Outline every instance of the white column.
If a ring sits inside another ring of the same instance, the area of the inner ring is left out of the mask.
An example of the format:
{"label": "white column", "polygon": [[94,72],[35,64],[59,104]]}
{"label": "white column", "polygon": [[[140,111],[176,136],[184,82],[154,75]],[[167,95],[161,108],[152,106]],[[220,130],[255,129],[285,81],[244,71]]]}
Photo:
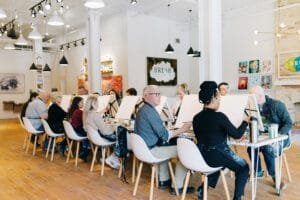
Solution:
{"label": "white column", "polygon": [[101,70],[100,65],[101,67],[100,61],[101,63],[100,50],[100,17],[101,13],[100,13],[99,9],[88,9],[88,20],[87,27],[88,31],[87,42],[89,51],[88,62],[88,75],[89,93],[98,92],[102,95],[101,83],[102,85],[101,74]]}
{"label": "white column", "polygon": [[37,40],[33,40],[33,61],[37,67],[38,69],[38,71],[34,71],[33,74],[33,90],[37,91],[38,87],[38,85],[43,84],[43,80],[42,71],[41,71],[43,67],[44,62],[43,64],[42,46],[42,39],[35,39]]}
{"label": "white column", "polygon": [[221,22],[222,18],[221,0],[199,0],[198,3],[199,17],[198,15],[199,33],[199,49],[201,52],[201,57],[199,60],[199,80],[200,84],[206,80],[213,80],[219,83],[222,79],[222,30],[222,24]]}

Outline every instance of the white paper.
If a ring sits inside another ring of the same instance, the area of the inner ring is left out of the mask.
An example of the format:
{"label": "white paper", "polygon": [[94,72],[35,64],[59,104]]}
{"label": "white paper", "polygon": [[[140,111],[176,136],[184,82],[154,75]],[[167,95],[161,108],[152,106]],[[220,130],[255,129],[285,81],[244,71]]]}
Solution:
{"label": "white paper", "polygon": [[115,117],[117,119],[128,119],[128,121],[131,117],[131,116],[135,109],[135,105],[136,105],[139,99],[139,97],[137,96],[125,96],[122,100],[122,101]]}
{"label": "white paper", "polygon": [[194,116],[202,110],[203,106],[203,104],[200,104],[197,94],[193,94],[189,95],[184,95],[178,116],[176,121],[175,128],[179,128],[182,127],[183,123],[186,122],[192,121]]}
{"label": "white paper", "polygon": [[219,111],[220,112],[222,112],[228,117],[231,122],[235,127],[239,127],[244,117],[244,111],[247,105],[248,99],[248,94],[243,94],[241,95],[231,95],[221,96]]}
{"label": "white paper", "polygon": [[67,111],[68,113],[69,106],[70,108],[72,97],[74,96],[70,95],[62,95],[62,100],[60,105],[66,113]]}
{"label": "white paper", "polygon": [[249,94],[247,106],[248,107],[246,108],[251,110],[246,112],[248,112],[250,116],[253,116],[257,118],[258,122],[259,129],[260,131],[264,131],[264,128],[262,120],[259,109],[255,94]]}
{"label": "white paper", "polygon": [[102,111],[107,108],[108,105],[111,98],[111,96],[109,95],[102,95],[104,96],[99,96],[98,99],[98,110],[96,111],[100,112],[104,112]]}

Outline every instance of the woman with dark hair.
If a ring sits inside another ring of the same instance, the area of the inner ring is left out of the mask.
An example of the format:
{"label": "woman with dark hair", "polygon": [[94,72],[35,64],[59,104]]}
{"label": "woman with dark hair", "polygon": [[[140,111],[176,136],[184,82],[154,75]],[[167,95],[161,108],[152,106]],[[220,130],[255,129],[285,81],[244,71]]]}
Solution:
{"label": "woman with dark hair", "polygon": [[22,121],[23,121],[23,117],[25,117],[26,110],[28,106],[28,104],[34,100],[38,95],[38,93],[36,92],[31,92],[30,95],[29,100],[28,98],[27,102],[25,102],[22,108],[20,116]]}
{"label": "woman with dark hair", "polygon": [[[84,104],[83,102],[83,98],[79,96],[75,96],[72,101],[71,105],[68,111],[68,117],[71,124],[75,131],[78,136],[87,136],[85,129],[83,127],[83,111],[80,109],[82,109]],[[86,162],[87,162],[87,157],[90,151],[90,145],[88,140],[84,140],[81,144],[80,150],[79,157]]]}
{"label": "woman with dark hair", "polygon": [[109,95],[111,95],[111,98],[108,106],[107,113],[108,115],[109,113],[110,117],[114,118],[116,114],[121,102],[121,98],[117,91],[113,89],[112,88],[109,92]]}
{"label": "woman with dark hair", "polygon": [[[210,167],[221,167],[228,168],[234,172],[236,177],[235,184],[234,200],[240,200],[244,193],[245,184],[246,184],[249,172],[249,167],[246,161],[233,152],[227,144],[227,137],[229,136],[237,139],[242,137],[247,127],[250,118],[246,116],[244,120],[238,128],[233,125],[225,114],[217,111],[220,105],[220,96],[218,92],[216,82],[212,81],[205,81],[200,86],[199,98],[200,102],[204,104],[203,110],[196,115],[193,120],[193,127],[198,143],[197,145],[205,160]],[[208,185],[213,188],[216,186],[219,176],[219,172],[217,172],[208,176]],[[198,188],[198,199],[202,199],[203,191],[203,185]]]}
{"label": "woman with dark hair", "polygon": [[127,97],[128,96],[137,96],[137,92],[135,88],[130,88],[126,90]]}

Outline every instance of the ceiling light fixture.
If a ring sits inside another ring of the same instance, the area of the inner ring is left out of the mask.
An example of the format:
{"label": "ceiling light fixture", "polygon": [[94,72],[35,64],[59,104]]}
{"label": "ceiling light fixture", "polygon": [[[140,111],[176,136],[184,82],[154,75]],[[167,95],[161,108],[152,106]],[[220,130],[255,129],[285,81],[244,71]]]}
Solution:
{"label": "ceiling light fixture", "polygon": [[38,32],[36,27],[32,27],[32,31],[29,33],[28,38],[35,40],[40,39],[42,39],[42,35]]}
{"label": "ceiling light fixture", "polygon": [[32,71],[37,71],[38,69],[35,64],[36,63],[32,63],[29,70]]}
{"label": "ceiling light fixture", "polygon": [[51,0],[46,0],[45,6],[44,6],[46,10],[51,10]]}
{"label": "ceiling light fixture", "polygon": [[58,4],[59,3],[62,3],[64,1],[62,0],[56,0]]}
{"label": "ceiling light fixture", "polygon": [[15,49],[15,46],[13,44],[10,43],[8,44],[3,48],[7,50],[11,50]]}
{"label": "ceiling light fixture", "polygon": [[[174,48],[172,47],[170,42],[169,41],[169,45],[168,43],[166,50],[165,48],[165,52],[169,54],[174,53]],[[169,10],[170,4],[168,4],[168,40],[170,41],[170,36],[169,31],[170,33],[170,28],[169,25],[170,27],[169,22]]]}
{"label": "ceiling light fixture", "polygon": [[15,45],[27,45],[28,43],[26,39],[24,37],[21,31],[20,30],[20,35],[16,42],[15,41]]}
{"label": "ceiling light fixture", "polygon": [[51,69],[47,63],[46,63],[43,69],[43,72],[51,72]]}
{"label": "ceiling light fixture", "polygon": [[16,39],[17,35],[16,37],[15,24],[14,26],[15,19],[12,19],[12,20],[1,26],[0,27],[0,32],[2,36],[5,33],[8,35],[6,36],[14,39]]}
{"label": "ceiling light fixture", "polygon": [[48,21],[47,24],[53,26],[60,26],[64,25],[64,21],[63,20],[57,13],[57,11],[54,11],[53,14]]}
{"label": "ceiling light fixture", "polygon": [[105,6],[104,2],[102,1],[104,0],[86,0],[84,4],[85,7],[95,9],[101,8]]}
{"label": "ceiling light fixture", "polygon": [[73,43],[74,47],[77,47],[80,42],[82,46],[85,45],[85,39],[87,38],[81,38],[79,39],[68,42],[65,43],[60,45],[59,49],[60,51],[64,51],[64,48],[68,49],[69,51],[71,47],[71,43],[72,45]]}
{"label": "ceiling light fixture", "polygon": [[68,62],[65,56],[63,54],[63,56],[60,61],[59,64],[62,66],[67,66],[68,64]]}
{"label": "ceiling light fixture", "polygon": [[137,0],[131,0],[130,4],[131,3],[133,5],[137,4]]}
{"label": "ceiling light fixture", "polygon": [[7,15],[4,9],[0,8],[0,19],[3,19],[7,17]]}

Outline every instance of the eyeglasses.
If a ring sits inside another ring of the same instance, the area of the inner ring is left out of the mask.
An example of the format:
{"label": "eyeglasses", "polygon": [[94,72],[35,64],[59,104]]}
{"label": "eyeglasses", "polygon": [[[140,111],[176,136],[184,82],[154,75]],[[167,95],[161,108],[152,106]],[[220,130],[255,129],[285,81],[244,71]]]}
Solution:
{"label": "eyeglasses", "polygon": [[159,96],[162,94],[160,93],[148,93],[148,95],[152,95]]}

